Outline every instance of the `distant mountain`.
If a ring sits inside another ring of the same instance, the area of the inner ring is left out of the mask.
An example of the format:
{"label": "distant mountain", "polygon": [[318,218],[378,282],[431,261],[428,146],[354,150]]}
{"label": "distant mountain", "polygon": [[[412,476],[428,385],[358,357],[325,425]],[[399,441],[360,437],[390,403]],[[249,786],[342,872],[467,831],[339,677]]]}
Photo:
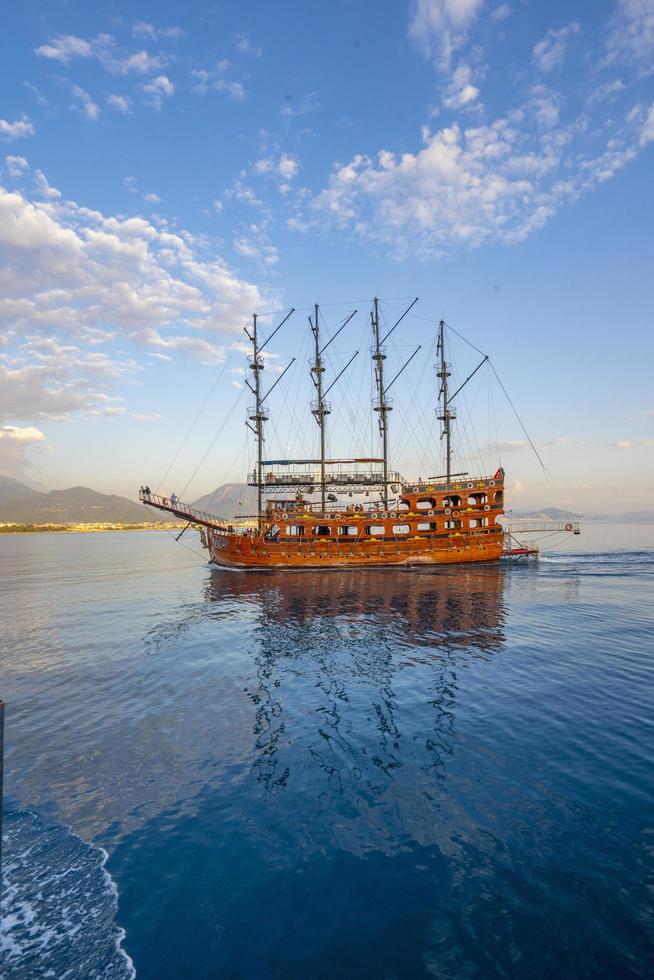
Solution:
{"label": "distant mountain", "polygon": [[161,522],[168,520],[169,516],[118,495],[107,495],[85,487],[75,487],[43,493],[9,477],[0,476],[0,523],[123,523]]}
{"label": "distant mountain", "polygon": [[519,511],[510,511],[510,517],[518,519],[532,519],[552,521],[582,520],[584,515],[552,507],[548,507],[538,511],[525,512]]}
{"label": "distant mountain", "polygon": [[203,496],[193,503],[193,506],[219,517],[230,520],[236,517],[250,515],[256,512],[257,502],[256,489],[240,483],[228,483]]}
{"label": "distant mountain", "polygon": [[654,522],[654,511],[637,511],[615,514],[608,514],[590,513],[584,515],[555,508],[545,508],[536,512],[511,511],[508,518],[557,521],[580,520],[587,522],[610,523],[647,523]]}
{"label": "distant mountain", "polygon": [[24,500],[34,499],[39,497],[40,493],[23,483],[9,477],[0,475],[0,509],[4,506],[5,502],[11,501],[19,499]]}
{"label": "distant mountain", "polygon": [[605,523],[649,523],[654,522],[654,511],[635,511],[619,514],[593,515],[587,515],[586,520]]}

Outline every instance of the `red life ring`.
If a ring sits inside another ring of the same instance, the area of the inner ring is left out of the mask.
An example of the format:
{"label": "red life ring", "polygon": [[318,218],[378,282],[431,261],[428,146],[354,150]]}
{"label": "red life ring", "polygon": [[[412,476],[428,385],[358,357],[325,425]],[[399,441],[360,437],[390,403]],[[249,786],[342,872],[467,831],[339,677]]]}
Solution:
{"label": "red life ring", "polygon": [[570,523],[566,523],[565,528],[566,532],[567,530],[568,532],[573,530],[573,525]]}

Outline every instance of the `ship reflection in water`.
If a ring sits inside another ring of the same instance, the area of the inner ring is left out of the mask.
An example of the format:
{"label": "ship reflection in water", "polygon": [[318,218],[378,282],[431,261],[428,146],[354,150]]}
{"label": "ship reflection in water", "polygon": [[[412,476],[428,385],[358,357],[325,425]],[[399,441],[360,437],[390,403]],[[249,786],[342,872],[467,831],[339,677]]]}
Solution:
{"label": "ship reflection in water", "polygon": [[[506,571],[499,564],[424,571],[380,570],[285,573],[234,573],[215,570],[208,581],[206,598],[220,607],[248,607],[253,618],[252,675],[245,690],[254,709],[253,742],[253,772],[267,790],[287,789],[295,777],[303,791],[367,794],[379,804],[385,799],[403,811],[403,834],[410,833],[416,795],[433,800],[434,780],[441,780],[457,740],[456,719],[461,674],[472,659],[489,658],[501,650],[504,642],[503,584]],[[402,784],[399,795],[392,790],[393,783]],[[344,828],[343,815],[338,814],[341,835]]]}

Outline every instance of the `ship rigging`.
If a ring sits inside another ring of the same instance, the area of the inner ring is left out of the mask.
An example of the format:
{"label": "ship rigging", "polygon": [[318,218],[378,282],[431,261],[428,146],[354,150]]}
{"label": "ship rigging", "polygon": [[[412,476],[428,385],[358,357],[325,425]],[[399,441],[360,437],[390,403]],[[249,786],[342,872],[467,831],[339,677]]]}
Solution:
{"label": "ship rigging", "polygon": [[[270,343],[295,312],[292,308],[262,341],[260,319],[256,313],[244,329],[250,345],[246,383],[251,398],[245,423],[255,438],[255,462],[246,482],[256,490],[256,514],[251,515],[251,525],[244,528],[189,505],[141,489],[140,498],[145,505],[169,512],[202,531],[202,540],[215,564],[243,569],[282,568],[413,566],[497,560],[504,555],[529,556],[538,552],[516,536],[519,531],[527,533],[545,528],[516,527],[504,520],[504,471],[501,465],[491,474],[471,476],[467,471],[453,471],[453,423],[457,417],[455,400],[489,359],[487,353],[452,393],[451,366],[447,359],[445,321],[439,320],[436,337],[437,419],[440,424],[444,474],[437,476],[407,480],[390,465],[390,414],[394,407],[389,392],[422,348],[420,343],[388,381],[386,343],[418,302],[415,297],[387,331],[383,332],[379,299],[375,296],[370,308],[371,354],[374,378],[373,416],[377,419],[381,455],[327,458],[327,421],[332,409],[327,397],[359,356],[358,349],[327,384],[325,352],[358,313],[353,309],[329,339],[321,335],[321,310],[317,303],[308,318],[313,355],[308,365],[313,393],[309,409],[318,429],[318,458],[265,458],[266,424],[269,420],[267,401],[297,359],[293,357],[268,387],[263,381]],[[579,534],[578,522],[566,521],[557,530]],[[359,503],[352,502],[354,496],[368,498]]]}

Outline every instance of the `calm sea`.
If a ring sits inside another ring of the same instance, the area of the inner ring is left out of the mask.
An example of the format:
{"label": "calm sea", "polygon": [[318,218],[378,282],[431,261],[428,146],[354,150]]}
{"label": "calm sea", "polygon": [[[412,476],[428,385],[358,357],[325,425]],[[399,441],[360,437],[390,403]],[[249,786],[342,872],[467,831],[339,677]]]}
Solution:
{"label": "calm sea", "polygon": [[7,701],[5,761],[4,913],[0,936],[2,978],[230,978],[652,977],[654,677],[654,527],[590,526],[566,551],[521,564],[437,570],[243,574],[217,571],[163,533],[0,536],[1,696]]}

